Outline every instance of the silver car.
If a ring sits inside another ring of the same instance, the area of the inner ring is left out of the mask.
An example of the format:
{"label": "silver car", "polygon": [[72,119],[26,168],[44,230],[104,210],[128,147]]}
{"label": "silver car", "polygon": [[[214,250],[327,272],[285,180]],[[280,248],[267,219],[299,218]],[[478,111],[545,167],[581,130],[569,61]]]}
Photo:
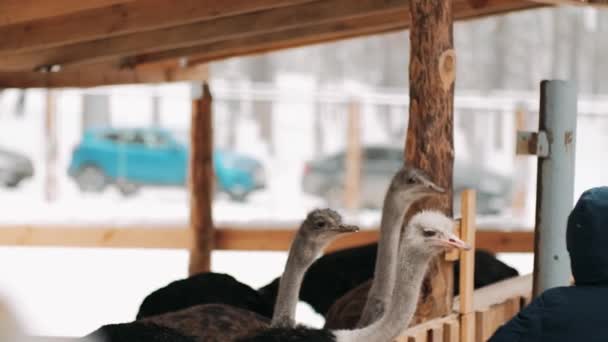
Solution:
{"label": "silver car", "polygon": [[12,188],[16,187],[25,179],[33,177],[34,172],[32,163],[30,159],[20,154],[3,149],[0,149],[0,185]]}
{"label": "silver car", "polygon": [[[362,207],[374,209],[381,208],[385,192],[393,175],[401,166],[403,162],[403,152],[400,148],[383,146],[367,146],[362,149],[361,172],[361,189],[360,203]],[[459,193],[466,188],[474,188],[477,192],[477,211],[481,214],[497,214],[510,202],[512,179],[456,160],[454,167],[454,183],[455,205],[457,202]],[[345,151],[305,163],[302,188],[305,193],[321,197],[326,200],[329,206],[336,207],[343,207],[343,197],[345,174]]]}

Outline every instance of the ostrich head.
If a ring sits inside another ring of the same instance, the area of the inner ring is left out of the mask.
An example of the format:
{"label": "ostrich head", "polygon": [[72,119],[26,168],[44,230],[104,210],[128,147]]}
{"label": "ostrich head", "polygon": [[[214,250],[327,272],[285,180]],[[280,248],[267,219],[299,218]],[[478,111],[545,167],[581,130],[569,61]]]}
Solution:
{"label": "ostrich head", "polygon": [[413,216],[409,223],[409,227],[405,234],[405,238],[407,242],[407,248],[417,248],[422,254],[431,255],[435,255],[447,250],[455,248],[467,250],[470,250],[470,246],[455,235],[453,231],[455,222],[441,212],[428,210],[419,212]]}
{"label": "ostrich head", "polygon": [[445,192],[444,189],[433,182],[428,174],[421,170],[416,168],[404,165],[393,177],[390,184],[388,193],[392,196],[396,194],[395,198],[399,201],[403,201],[407,199],[412,200],[417,200],[421,198]]}
{"label": "ostrich head", "polygon": [[352,225],[343,224],[341,215],[332,209],[326,208],[328,209],[315,209],[308,214],[301,227],[300,232],[312,241],[328,241],[340,234],[346,233],[357,232],[359,227]]}

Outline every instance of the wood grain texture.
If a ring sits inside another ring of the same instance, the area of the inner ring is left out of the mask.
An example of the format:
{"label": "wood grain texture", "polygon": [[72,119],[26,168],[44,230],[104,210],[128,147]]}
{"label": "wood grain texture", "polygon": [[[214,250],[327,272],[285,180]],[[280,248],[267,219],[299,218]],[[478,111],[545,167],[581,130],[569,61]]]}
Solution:
{"label": "wood grain texture", "polygon": [[50,88],[78,87],[82,88],[109,85],[156,83],[160,83],[184,81],[194,81],[204,79],[208,76],[208,68],[204,65],[198,65],[187,67],[159,65],[144,65],[131,69],[116,69],[104,64],[93,64],[76,70],[64,71],[53,73],[27,72],[0,72],[0,87],[9,88],[35,88],[39,87]]}
{"label": "wood grain texture", "polygon": [[52,0],[2,0],[0,3],[0,26],[14,24],[43,18],[59,16],[70,13],[75,13],[80,11],[134,1],[132,0]]}
{"label": "wood grain texture", "polygon": [[[410,98],[409,119],[405,151],[405,159],[407,164],[421,169],[430,174],[435,183],[447,190],[445,194],[422,201],[412,207],[407,217],[422,209],[438,209],[452,217],[452,183],[454,154],[453,135],[453,100],[454,92],[453,79],[445,73],[455,71],[454,61],[445,57],[447,52],[453,51],[452,18],[452,1],[432,0],[410,0],[411,25],[410,30],[410,61],[409,70]],[[452,271],[453,264],[440,257],[432,262],[423,285],[423,290],[413,322],[419,322],[446,315],[451,311],[453,282]]]}
{"label": "wood grain texture", "polygon": [[[153,227],[148,225],[110,226],[104,225],[81,227],[58,225],[12,225],[0,227],[0,245],[9,246],[89,247],[108,248],[156,248],[185,249],[190,248],[190,229],[182,225],[164,225]],[[251,250],[286,251],[294,233],[295,226],[287,226],[274,229],[259,227],[240,228],[236,226],[229,226],[224,225],[216,227],[215,240],[215,249],[226,250]],[[364,230],[359,233],[337,238],[326,250],[331,251],[358,246],[375,242],[378,238],[378,230]],[[494,236],[489,241],[511,240],[509,236],[520,232],[484,231],[477,233],[477,240],[480,240],[479,236]],[[499,244],[498,246],[482,245],[478,243],[477,247],[496,253],[507,252],[520,248],[514,248],[507,244]],[[529,239],[531,244],[534,235],[530,232]],[[523,250],[519,252],[530,252],[533,250]]]}
{"label": "wood grain texture", "polygon": [[459,307],[461,315],[460,327],[461,331],[461,341],[472,341],[475,331],[475,321],[473,313],[473,302],[475,258],[475,233],[476,227],[475,223],[476,213],[476,196],[474,191],[466,190],[462,193],[461,202],[462,220],[460,225],[461,229],[461,238],[472,246],[470,251],[461,251],[459,280],[460,298],[460,305]]}
{"label": "wood grain texture", "polygon": [[387,13],[406,6],[407,0],[359,0],[355,2],[348,0],[327,0],[251,13],[156,30],[128,34],[26,53],[6,55],[1,58],[0,66],[7,71],[18,71],[33,70],[46,65],[62,65],[63,67],[110,60],[123,57],[152,52],[174,49],[207,43],[215,42],[303,26],[319,24],[378,13]]}
{"label": "wood grain texture", "polygon": [[213,179],[214,175],[212,162],[213,148],[212,97],[206,81],[203,86],[202,98],[193,100],[191,121],[190,162],[189,188],[190,192],[190,226],[193,231],[194,239],[190,256],[189,274],[194,274],[211,270],[211,253],[214,247],[214,231],[212,215],[212,209]]}
{"label": "wood grain texture", "polygon": [[[243,0],[217,1],[183,0],[138,0],[89,10],[22,23],[6,26],[0,26],[0,55],[25,52],[85,41],[89,41],[137,32],[155,30],[228,16],[309,2],[312,0]],[[77,1],[84,4],[91,1]],[[107,3],[119,2],[106,0]],[[56,1],[46,1],[50,4]]]}

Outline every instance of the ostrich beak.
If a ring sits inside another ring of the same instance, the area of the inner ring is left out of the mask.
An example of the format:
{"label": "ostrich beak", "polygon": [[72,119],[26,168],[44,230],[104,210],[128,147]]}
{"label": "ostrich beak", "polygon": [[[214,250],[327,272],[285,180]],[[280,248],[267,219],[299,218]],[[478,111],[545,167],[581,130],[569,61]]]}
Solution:
{"label": "ostrich beak", "polygon": [[337,231],[341,233],[346,233],[357,232],[361,229],[359,227],[354,225],[340,224],[334,229]]}
{"label": "ostrich beak", "polygon": [[461,249],[467,251],[471,250],[471,246],[460,239],[453,234],[450,234],[444,238],[440,239],[441,243],[447,247],[450,248],[454,248]]}

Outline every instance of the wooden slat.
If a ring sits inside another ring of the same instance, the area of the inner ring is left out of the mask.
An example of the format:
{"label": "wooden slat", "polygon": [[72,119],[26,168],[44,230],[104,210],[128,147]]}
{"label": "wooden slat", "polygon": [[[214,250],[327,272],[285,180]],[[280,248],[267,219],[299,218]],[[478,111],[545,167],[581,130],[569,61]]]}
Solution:
{"label": "wooden slat", "polygon": [[[162,29],[173,26],[188,24],[195,22],[286,6],[308,2],[313,0],[240,0],[218,1],[182,0],[139,0],[108,7],[98,8],[86,11],[24,23],[0,27],[0,55],[37,50],[84,41],[88,41],[137,32]],[[78,1],[78,3],[88,3],[91,1]],[[47,1],[48,4],[56,1]]]}
{"label": "wooden slat", "polygon": [[[84,228],[75,227],[40,225],[20,225],[18,226],[0,226],[0,245],[11,246],[50,246],[83,247],[163,248],[189,249],[187,227],[181,225],[152,227],[142,226],[95,226]],[[260,227],[241,228],[232,226],[219,226],[216,235],[216,249],[247,250],[287,250],[295,229],[293,226],[279,227],[275,229],[267,229]],[[332,250],[376,242],[378,235],[378,230],[365,230],[357,233],[338,238],[328,249]],[[497,236],[491,240],[510,240],[507,236],[520,232],[486,231],[477,231],[478,241],[480,234]],[[482,247],[493,252],[503,252],[515,249],[508,245],[501,244],[494,249],[490,246]],[[137,241],[131,239],[131,237],[137,237]],[[478,244],[476,248],[483,248]],[[122,241],[123,237],[128,240]]]}
{"label": "wooden slat", "polygon": [[452,321],[445,322],[444,325],[444,341],[447,342],[456,342],[460,341],[459,324],[458,320],[450,320]]}
{"label": "wooden slat", "polygon": [[[105,6],[129,2],[134,0],[2,0],[0,3],[0,26],[24,22],[38,19],[63,15]],[[5,36],[1,36],[5,40]]]}
{"label": "wooden slat", "polygon": [[461,341],[472,341],[475,331],[475,321],[472,316],[473,306],[473,300],[475,256],[474,247],[475,249],[475,234],[476,228],[475,224],[476,210],[476,195],[474,191],[470,190],[465,190],[462,194],[461,198],[462,204],[461,238],[466,242],[471,244],[472,250],[468,251],[461,251],[459,287],[460,291],[460,305],[459,307],[461,315],[460,329],[461,335],[460,334]]}
{"label": "wooden slat", "polygon": [[476,244],[477,248],[491,250],[497,252],[534,252],[534,231],[512,231],[508,232],[494,231],[478,230],[476,236]]}
{"label": "wooden slat", "polygon": [[382,12],[389,12],[407,5],[407,0],[388,0],[379,2],[372,0],[359,0],[355,2],[348,0],[327,0],[287,7],[201,22],[158,30],[127,34],[116,37],[58,47],[34,52],[3,56],[0,65],[5,71],[33,70],[40,66],[57,64],[63,66],[102,61],[119,57],[183,47],[275,31],[301,26],[319,24],[330,21],[335,21]]}
{"label": "wooden slat", "polygon": [[[426,337],[428,337],[431,333],[429,332],[440,327],[444,331],[448,330],[452,332],[457,331],[458,323],[458,316],[455,314],[450,314],[443,317],[432,319],[408,328],[394,341],[399,342],[404,342],[409,341],[408,338],[420,338],[425,337],[422,341],[426,341]],[[444,341],[451,341],[445,339],[446,334],[444,332]],[[449,326],[450,328],[446,330],[446,326]],[[447,335],[449,336],[449,332]]]}
{"label": "wooden slat", "polygon": [[[501,303],[506,301],[511,298],[530,298],[532,290],[532,274],[527,274],[529,275],[520,276],[505,280],[477,289],[473,293],[473,311],[482,311],[497,303]],[[455,309],[457,309],[460,300],[457,296],[455,299]]]}
{"label": "wooden slat", "polygon": [[56,73],[22,72],[0,72],[0,87],[9,88],[29,88],[42,87],[49,88],[72,87],[79,87],[84,88],[105,85],[112,85],[188,81],[201,80],[207,78],[208,68],[204,65],[198,65],[184,68],[177,66],[168,67],[153,65],[146,65],[137,67],[133,69],[110,69],[107,65],[103,64],[97,69],[94,64],[76,71],[67,71]]}

